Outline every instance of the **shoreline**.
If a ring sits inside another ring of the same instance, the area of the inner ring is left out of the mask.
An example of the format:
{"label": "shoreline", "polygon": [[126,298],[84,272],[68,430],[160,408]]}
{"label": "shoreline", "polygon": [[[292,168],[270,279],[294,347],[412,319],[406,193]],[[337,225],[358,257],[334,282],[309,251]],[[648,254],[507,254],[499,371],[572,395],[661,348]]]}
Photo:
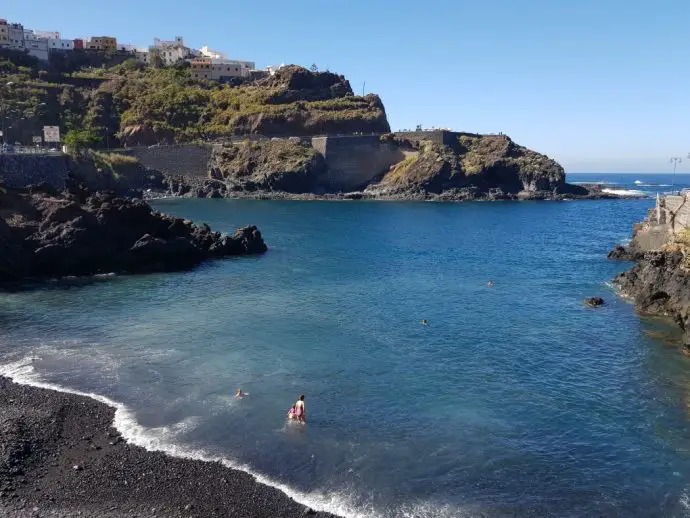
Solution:
{"label": "shoreline", "polygon": [[338,518],[327,512],[318,512],[297,501],[280,488],[263,482],[263,477],[229,466],[219,458],[197,459],[166,453],[161,446],[153,451],[146,449],[130,437],[123,436],[117,425],[129,417],[125,407],[104,397],[60,390],[47,383],[17,382],[4,372],[0,380],[0,515],[21,517],[110,517],[115,518],[152,516],[178,518],[222,516],[262,517],[266,516]]}
{"label": "shoreline", "polygon": [[625,195],[609,193],[594,193],[584,196],[563,194],[544,196],[537,195],[528,197],[508,196],[492,197],[488,196],[482,197],[467,198],[439,195],[430,196],[382,195],[375,196],[360,192],[336,194],[315,194],[311,193],[297,194],[277,191],[273,192],[235,192],[230,195],[205,197],[201,196],[191,196],[165,192],[152,192],[143,192],[143,199],[148,202],[153,201],[175,199],[218,199],[241,200],[288,201],[354,201],[377,202],[418,202],[451,203],[494,202],[528,202],[532,201],[547,202],[580,201],[613,200],[629,200],[652,199],[646,195]]}

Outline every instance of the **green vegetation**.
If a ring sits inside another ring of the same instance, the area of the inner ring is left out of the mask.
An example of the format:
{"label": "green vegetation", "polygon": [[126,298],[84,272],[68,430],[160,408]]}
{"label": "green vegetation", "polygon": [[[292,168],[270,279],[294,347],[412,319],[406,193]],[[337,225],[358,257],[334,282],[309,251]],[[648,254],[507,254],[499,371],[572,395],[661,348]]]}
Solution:
{"label": "green vegetation", "polygon": [[70,129],[64,137],[64,143],[71,149],[75,151],[79,151],[83,149],[97,146],[100,142],[100,137],[98,133],[91,129]]}
{"label": "green vegetation", "polygon": [[398,184],[399,183],[404,183],[405,179],[409,177],[410,169],[416,164],[419,159],[418,153],[408,155],[405,159],[391,167],[390,171],[386,174],[385,178],[388,183]]}
{"label": "green vegetation", "polygon": [[32,136],[39,135],[43,125],[59,125],[63,134],[76,147],[112,147],[126,143],[130,145],[220,139],[243,134],[257,134],[283,136],[361,132],[384,132],[389,130],[383,106],[377,96],[353,96],[349,85],[342,77],[327,73],[312,73],[298,67],[287,67],[274,77],[253,81],[240,79],[235,86],[193,79],[187,63],[172,67],[144,67],[131,58],[125,59],[121,56],[101,57],[101,62],[89,54],[76,62],[59,62],[46,68],[34,61],[0,53],[0,96],[6,105],[3,110],[11,140],[30,142]]}

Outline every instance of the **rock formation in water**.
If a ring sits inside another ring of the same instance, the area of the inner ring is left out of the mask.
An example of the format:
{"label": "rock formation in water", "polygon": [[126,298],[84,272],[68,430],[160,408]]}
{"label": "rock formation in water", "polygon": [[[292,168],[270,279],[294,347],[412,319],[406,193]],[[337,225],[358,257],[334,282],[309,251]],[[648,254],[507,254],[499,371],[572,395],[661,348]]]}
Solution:
{"label": "rock formation in water", "polygon": [[5,282],[37,277],[54,277],[114,272],[131,273],[142,273],[188,269],[207,259],[228,256],[264,253],[267,248],[257,227],[246,227],[238,230],[234,236],[225,236],[211,230],[207,225],[195,226],[192,222],[157,213],[144,201],[118,197],[113,193],[92,193],[72,185],[68,193],[60,194],[47,185],[22,191],[8,190],[0,194],[0,281]]}
{"label": "rock formation in water", "polygon": [[587,298],[584,300],[584,304],[589,307],[596,308],[605,305],[605,302],[603,298],[594,296],[596,297],[591,297]]}
{"label": "rock formation in water", "polygon": [[613,281],[622,295],[632,300],[640,314],[670,317],[684,330],[683,343],[690,352],[690,229],[667,224],[667,220],[672,220],[676,212],[666,211],[664,199],[659,207],[650,211],[643,222],[634,226],[633,237],[628,247],[617,246],[609,254],[608,258],[637,261],[635,265],[629,270],[618,275]]}
{"label": "rock formation in water", "polygon": [[544,155],[518,145],[505,135],[459,135],[456,141],[443,145],[423,141],[418,143],[400,140],[400,144],[416,151],[403,161],[395,165],[378,182],[367,187],[365,194],[372,197],[457,199],[490,199],[547,198],[562,195],[587,195],[588,191],[565,183],[565,171],[556,161]]}
{"label": "rock formation in water", "polygon": [[[551,158],[516,144],[509,137],[459,134],[447,132],[443,135],[453,140],[442,146],[423,137],[416,141],[390,134],[375,138],[374,144],[367,140],[367,155],[359,146],[357,137],[340,139],[337,143],[337,157],[326,158],[306,141],[297,138],[248,141],[213,147],[206,179],[196,175],[168,177],[165,181],[171,194],[195,197],[307,198],[321,196],[337,198],[368,199],[471,200],[524,199],[613,198],[618,196],[566,183],[563,168]],[[349,181],[343,169],[352,169],[351,163],[361,163],[372,170],[363,171],[362,178],[370,178],[359,190],[344,192],[333,188]],[[398,162],[388,168],[373,170],[382,157],[399,156]]]}
{"label": "rock formation in water", "polygon": [[622,295],[631,299],[640,313],[647,315],[654,315],[671,317],[684,331],[684,345],[690,349],[690,262],[687,255],[687,248],[677,244],[669,244],[659,251],[650,251],[641,256],[637,256],[637,262],[633,268],[618,275],[614,280],[614,284],[619,288]]}

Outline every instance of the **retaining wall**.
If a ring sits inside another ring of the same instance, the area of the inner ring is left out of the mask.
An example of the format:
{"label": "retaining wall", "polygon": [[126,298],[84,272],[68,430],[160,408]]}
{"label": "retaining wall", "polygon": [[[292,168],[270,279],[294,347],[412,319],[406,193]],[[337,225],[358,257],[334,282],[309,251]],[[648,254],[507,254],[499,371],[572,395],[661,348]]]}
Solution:
{"label": "retaining wall", "polygon": [[396,144],[381,141],[379,136],[359,136],[317,137],[312,138],[312,147],[324,156],[328,171],[320,180],[321,185],[330,192],[347,192],[359,189],[388,170],[390,166],[404,159],[405,155]]}
{"label": "retaining wall", "polygon": [[70,169],[71,159],[64,155],[0,155],[0,179],[7,187],[20,188],[33,184],[45,182],[60,190],[64,188]]}
{"label": "retaining wall", "polygon": [[190,145],[181,145],[125,148],[110,151],[129,155],[137,158],[145,167],[159,171],[163,174],[206,177],[208,173],[208,167],[211,156],[212,146]]}

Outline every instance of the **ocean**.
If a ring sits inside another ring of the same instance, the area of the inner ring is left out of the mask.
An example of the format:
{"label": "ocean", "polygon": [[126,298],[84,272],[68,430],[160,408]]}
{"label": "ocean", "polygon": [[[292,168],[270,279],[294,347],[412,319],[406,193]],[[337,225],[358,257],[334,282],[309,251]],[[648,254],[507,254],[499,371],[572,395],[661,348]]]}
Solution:
{"label": "ocean", "polygon": [[[264,256],[216,261],[189,272],[140,276],[105,276],[57,280],[39,288],[0,295],[0,373],[22,382],[99,396],[117,406],[116,425],[132,443],[178,455],[217,460],[251,472],[309,506],[348,516],[404,517],[509,516],[688,516],[690,510],[690,361],[673,346],[679,330],[661,319],[642,319],[610,287],[609,280],[631,265],[606,260],[607,251],[630,237],[631,227],[653,206],[655,193],[690,186],[689,176],[569,175],[569,181],[610,183],[612,189],[645,191],[647,199],[541,202],[445,203],[344,201],[322,202],[174,199],[154,201],[155,208],[227,231],[246,224],[258,224],[270,249]],[[307,425],[287,424],[286,412],[300,394],[306,394]],[[601,295],[608,304],[595,310],[584,307],[583,298]],[[249,394],[241,401],[233,397],[237,387]]]}

